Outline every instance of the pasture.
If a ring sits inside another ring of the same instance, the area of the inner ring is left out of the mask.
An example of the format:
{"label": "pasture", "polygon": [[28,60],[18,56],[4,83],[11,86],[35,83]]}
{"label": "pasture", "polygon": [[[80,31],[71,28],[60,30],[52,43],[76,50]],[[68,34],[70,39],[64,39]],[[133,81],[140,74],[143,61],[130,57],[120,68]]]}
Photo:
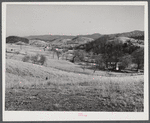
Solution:
{"label": "pasture", "polygon": [[[16,110],[19,111],[82,111],[115,111],[122,112],[126,111],[131,112],[139,112],[143,111],[144,107],[144,76],[135,74],[121,73],[101,71],[97,71],[93,74],[93,70],[87,69],[83,72],[82,65],[75,64],[65,60],[57,60],[57,57],[52,58],[52,53],[49,51],[43,51],[42,47],[25,46],[23,45],[21,50],[19,45],[13,45],[7,44],[7,48],[8,52],[7,54],[6,65],[5,100],[5,110],[12,111]],[[22,59],[25,54],[31,55],[37,53],[42,54],[46,56],[47,60],[46,64],[42,65],[33,64],[28,62],[23,62]],[[11,53],[10,49],[15,49],[15,51]],[[17,50],[20,54],[14,54]]]}

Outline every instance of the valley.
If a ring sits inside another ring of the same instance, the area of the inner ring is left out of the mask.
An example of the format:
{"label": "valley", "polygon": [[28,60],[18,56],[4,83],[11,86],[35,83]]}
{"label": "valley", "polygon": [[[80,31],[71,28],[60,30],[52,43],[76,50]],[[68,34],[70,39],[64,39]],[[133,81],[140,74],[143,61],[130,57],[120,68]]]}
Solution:
{"label": "valley", "polygon": [[[96,34],[73,36],[50,36],[30,36],[23,39],[15,37],[9,39],[9,37],[6,38],[6,69],[5,74],[6,78],[5,87],[5,110],[8,111],[101,111],[108,112],[112,111],[121,112],[143,112],[144,108],[144,72],[137,72],[143,70],[143,62],[140,62],[139,67],[136,61],[132,60],[128,61],[122,60],[125,56],[129,58],[133,57],[136,58],[134,55],[137,51],[141,53],[141,49],[144,48],[144,41],[141,37],[145,34],[141,31],[133,31],[135,32],[109,35]],[[104,56],[103,47],[104,44],[115,49],[109,49],[113,54],[108,53]],[[114,52],[116,47],[118,47],[121,46],[123,55],[119,56],[118,51]],[[116,63],[123,63],[124,68],[117,67]],[[106,62],[105,60],[109,60],[111,57],[111,61]],[[104,57],[105,56],[110,56],[109,59]],[[114,61],[114,59],[119,59],[119,61]],[[44,59],[44,62],[39,61]]]}

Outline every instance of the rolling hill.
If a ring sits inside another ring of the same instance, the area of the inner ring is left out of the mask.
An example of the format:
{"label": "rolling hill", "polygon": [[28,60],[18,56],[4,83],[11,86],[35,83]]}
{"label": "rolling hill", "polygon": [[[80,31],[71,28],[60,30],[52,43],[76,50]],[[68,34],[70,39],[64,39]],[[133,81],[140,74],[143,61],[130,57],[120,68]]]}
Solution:
{"label": "rolling hill", "polygon": [[[40,40],[47,41],[51,42],[58,39],[72,39],[76,37],[76,36],[61,35],[33,35],[35,36],[30,36],[24,37],[30,40],[34,40],[32,39],[36,40]],[[85,37],[94,39],[94,40],[102,36],[100,35],[102,34],[96,33],[95,34],[85,35],[78,35],[78,37]]]}
{"label": "rolling hill", "polygon": [[[34,45],[41,46],[41,47],[45,46],[49,44],[51,44],[56,47],[63,48],[70,48],[75,47],[81,49],[85,49],[85,45],[90,45],[91,43],[94,44],[98,44],[103,41],[106,42],[106,41],[110,42],[112,41],[125,43],[130,41],[131,43],[135,45],[142,46],[144,45],[144,31],[140,31],[136,30],[134,31],[122,33],[111,34],[103,35],[102,35],[98,33],[91,34],[85,35],[72,36],[64,35],[39,35],[24,37],[25,38],[14,36],[10,36],[6,38],[6,42],[8,43],[13,42],[11,43],[20,42],[29,43],[30,41],[30,45]],[[107,36],[107,40],[105,39]],[[92,45],[89,47],[94,46]]]}
{"label": "rolling hill", "polygon": [[[16,59],[7,59],[6,64],[6,76],[5,91],[6,89],[5,96],[5,110],[8,111],[87,111],[120,112],[143,112],[144,109],[143,96],[144,75],[136,76],[120,76],[121,74],[113,73],[119,75],[119,77],[113,76],[104,71],[98,71],[99,75],[93,74],[89,69],[89,74],[85,74],[79,66],[64,60],[59,60],[48,58],[48,66],[43,66],[20,61]],[[28,48],[33,49],[38,47],[27,46]],[[19,57],[17,54],[13,57]],[[105,76],[108,74],[110,76]]]}
{"label": "rolling hill", "polygon": [[6,43],[13,43],[20,42],[29,43],[29,39],[21,37],[15,36],[10,36],[6,38]]}
{"label": "rolling hill", "polygon": [[39,47],[44,47],[50,44],[46,42],[41,40],[30,40],[29,43],[31,45]]}
{"label": "rolling hill", "polygon": [[109,36],[110,38],[121,37],[126,37],[131,38],[144,40],[144,31],[134,30],[136,31],[127,32],[123,33],[111,34]]}
{"label": "rolling hill", "polygon": [[98,33],[93,33],[95,34],[85,35],[78,35],[78,37],[85,37],[95,39],[93,40],[100,38],[102,35]]}
{"label": "rolling hill", "polygon": [[34,35],[36,36],[32,36],[24,37],[30,40],[42,40],[48,42],[52,42],[58,39],[71,39],[75,37],[76,36],[72,36],[60,35]]}

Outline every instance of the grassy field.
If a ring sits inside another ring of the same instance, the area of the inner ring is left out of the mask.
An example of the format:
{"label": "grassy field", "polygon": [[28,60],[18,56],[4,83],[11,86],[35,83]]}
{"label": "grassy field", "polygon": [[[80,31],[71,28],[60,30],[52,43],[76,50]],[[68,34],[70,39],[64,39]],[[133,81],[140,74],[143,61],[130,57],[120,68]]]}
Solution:
{"label": "grassy field", "polygon": [[[5,110],[12,111],[16,110],[35,111],[117,111],[140,112],[144,109],[143,105],[144,91],[144,79],[143,75],[131,76],[121,73],[116,73],[114,72],[108,73],[104,71],[97,71],[94,75],[92,70],[86,69],[84,73],[79,65],[71,63],[67,61],[63,60],[52,59],[51,55],[47,50],[46,52],[42,51],[42,48],[36,47],[26,46],[25,52],[36,54],[38,52],[47,56],[47,66],[43,66],[21,61],[21,60],[24,55],[20,54],[7,53],[9,56],[14,55],[6,60],[6,80],[5,85],[6,89],[5,96]],[[8,49],[11,47],[7,45]],[[16,47],[16,51],[18,46],[13,46]],[[46,77],[48,78],[46,81]]]}

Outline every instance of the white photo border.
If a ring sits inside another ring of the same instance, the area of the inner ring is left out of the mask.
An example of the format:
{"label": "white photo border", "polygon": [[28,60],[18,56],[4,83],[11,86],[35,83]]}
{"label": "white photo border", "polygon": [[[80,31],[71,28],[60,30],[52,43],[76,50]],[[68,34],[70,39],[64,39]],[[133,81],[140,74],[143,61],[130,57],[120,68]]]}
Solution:
{"label": "white photo border", "polygon": [[[149,87],[149,81],[148,77],[149,73],[148,68],[149,68],[148,59],[148,2],[145,1],[141,2],[134,1],[132,2],[125,2],[122,1],[118,2],[3,2],[2,5],[2,81],[3,79],[2,85],[2,89],[3,107],[2,105],[3,113],[3,121],[118,121],[122,120],[126,121],[131,120],[148,120],[149,118]],[[84,112],[72,111],[66,112],[68,111],[63,112],[53,111],[5,111],[5,67],[6,69],[5,59],[6,31],[6,9],[7,5],[11,5],[15,4],[22,5],[20,4],[33,5],[39,4],[42,5],[113,5],[119,5],[144,6],[144,46],[145,44],[144,51],[144,100],[144,112]],[[78,116],[79,112],[80,113],[88,116],[84,117]]]}

